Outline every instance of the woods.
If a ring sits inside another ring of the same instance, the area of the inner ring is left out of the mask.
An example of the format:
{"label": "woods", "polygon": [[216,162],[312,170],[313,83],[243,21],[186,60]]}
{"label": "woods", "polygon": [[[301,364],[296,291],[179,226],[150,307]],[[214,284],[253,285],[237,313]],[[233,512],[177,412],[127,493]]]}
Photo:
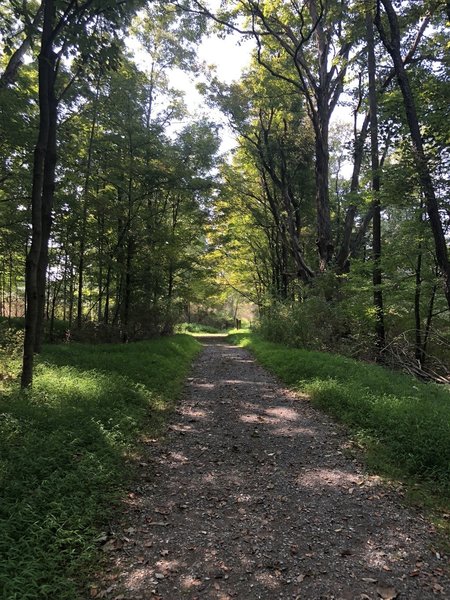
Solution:
{"label": "woods", "polygon": [[[6,0],[0,4],[0,555],[0,596],[7,598],[176,598],[373,597],[435,598],[449,582],[443,564],[449,545],[435,534],[449,534],[449,415],[450,349],[449,6],[443,0],[176,0]],[[401,505],[416,501],[427,516]]]}
{"label": "woods", "polygon": [[[165,71],[176,63],[195,68],[191,47],[195,30],[182,34],[181,16],[158,7],[139,14],[139,34],[154,54],[143,72],[127,56],[123,35],[133,14],[132,7],[114,9],[106,3],[64,6],[48,3],[37,9],[36,20],[43,11],[41,36],[32,46],[39,49],[37,63],[29,62],[18,71],[15,85],[8,74],[9,86],[2,92],[4,141],[2,182],[3,233],[15,239],[4,256],[2,315],[24,316],[26,288],[26,320],[22,387],[31,384],[34,353],[41,350],[44,320],[52,331],[55,317],[66,322],[67,331],[81,330],[89,324],[106,331],[99,338],[122,337],[123,341],[173,330],[176,306],[188,300],[191,287],[203,277],[201,259],[205,251],[204,232],[212,182],[211,173],[218,147],[216,127],[208,122],[187,121],[183,102],[177,91],[170,88]],[[38,132],[32,169],[30,135],[17,140],[8,124],[6,109],[27,120],[30,127]],[[9,215],[23,215],[19,222],[7,223]],[[22,153],[22,161],[16,170],[12,162]],[[12,184],[12,178],[19,178],[22,190]],[[4,73],[12,71],[8,63]]]}
{"label": "woods", "polygon": [[[277,319],[300,319],[285,341],[390,362],[403,353],[423,370],[429,354],[444,363],[448,358],[449,261],[448,256],[448,65],[445,58],[447,6],[442,2],[411,3],[373,2],[224,2],[220,8],[202,2],[111,4],[107,2],[61,3],[55,1],[2,6],[1,162],[2,316],[9,318],[26,316],[22,386],[31,385],[33,355],[41,350],[44,326],[54,338],[56,321],[64,321],[68,337],[126,341],[170,332],[192,309],[213,312],[235,294],[255,305],[263,328],[273,337]],[[233,31],[254,44],[248,68],[229,85],[197,60],[195,46],[212,30],[226,36]],[[207,111],[194,117],[170,75],[175,67],[192,74],[209,105],[220,109],[232,128],[238,146],[229,156],[219,153],[221,131]]]}
{"label": "woods", "polygon": [[[426,376],[425,363],[448,363],[448,298],[447,294],[448,200],[448,126],[441,124],[448,119],[448,66],[445,59],[446,18],[444,3],[396,3],[357,3],[307,2],[294,4],[249,2],[229,5],[229,10],[213,16],[220,27],[236,29],[255,39],[256,47],[251,65],[240,81],[227,87],[217,83],[210,96],[229,115],[241,144],[234,156],[231,172],[225,167],[226,197],[219,221],[240,246],[240,256],[225,251],[227,268],[241,274],[244,262],[241,256],[254,256],[246,277],[251,280],[265,335],[274,341],[368,357]],[[241,231],[236,221],[244,210],[256,232]],[[420,348],[427,337],[425,354]],[[206,6],[194,3],[207,14]]]}

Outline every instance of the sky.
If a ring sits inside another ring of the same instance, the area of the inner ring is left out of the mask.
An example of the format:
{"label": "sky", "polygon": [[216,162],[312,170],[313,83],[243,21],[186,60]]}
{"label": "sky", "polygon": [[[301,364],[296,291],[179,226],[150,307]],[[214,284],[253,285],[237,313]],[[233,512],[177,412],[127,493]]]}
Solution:
{"label": "sky", "polygon": [[[215,74],[222,82],[229,83],[238,79],[249,64],[251,51],[254,44],[249,40],[243,40],[239,34],[232,33],[223,38],[212,35],[202,41],[198,48],[198,56],[200,61],[214,67]],[[205,114],[205,101],[196,88],[196,83],[191,74],[182,71],[175,68],[169,75],[169,80],[172,86],[185,92],[185,100],[190,112]],[[237,146],[233,133],[227,125],[224,116],[217,110],[207,108],[209,118],[222,125],[222,135],[221,152],[226,152]]]}
{"label": "sky", "polygon": [[[230,33],[220,38],[214,34],[209,35],[198,46],[198,59],[210,66],[214,66],[215,73],[220,80],[227,83],[237,80],[249,65],[252,50],[254,46],[254,40],[245,40],[238,33]],[[236,147],[237,143],[234,134],[228,126],[224,117],[219,110],[208,107],[203,96],[198,92],[196,85],[201,79],[196,79],[192,73],[187,73],[176,68],[171,70],[168,75],[171,86],[185,93],[185,102],[191,114],[202,116],[206,113],[208,118],[221,125],[221,152],[225,153]],[[338,106],[333,114],[332,123],[340,122],[351,123],[352,119],[347,108]],[[137,47],[132,47],[138,64],[148,62],[144,55],[140,58],[141,53]],[[174,125],[174,132],[182,124]],[[213,4],[218,4],[218,0],[213,0]],[[348,170],[344,164],[344,171]],[[348,176],[347,171],[344,176]]]}
{"label": "sky", "polygon": [[[214,65],[217,76],[222,82],[229,83],[238,79],[249,64],[251,52],[255,43],[251,40],[243,40],[241,35],[233,33],[223,38],[212,35],[207,38],[199,45],[198,52],[199,59],[209,65]],[[185,92],[185,100],[187,105],[192,112],[205,112],[205,100],[197,90],[192,75],[175,68],[170,75],[170,81],[172,86]],[[217,122],[223,124],[222,136],[223,136],[221,149],[224,153],[236,146],[232,131],[227,127],[223,115],[217,110],[208,109],[209,115]],[[331,123],[352,123],[352,118],[348,108],[339,106],[334,111]]]}
{"label": "sky", "polygon": [[[243,40],[239,34],[231,33],[222,38],[212,34],[202,40],[197,49],[199,61],[214,68],[215,73],[220,80],[226,83],[239,79],[242,73],[249,64],[251,51],[254,44],[249,40]],[[204,97],[197,91],[196,84],[202,81],[202,77],[196,78],[193,74],[174,67],[167,73],[170,86],[185,93],[184,99],[190,114],[204,116],[206,112],[209,118],[223,126],[221,133],[222,137],[221,152],[226,152],[237,145],[232,132],[227,125],[224,116],[217,110],[212,109],[206,106]],[[134,56],[134,60],[139,67],[145,70],[148,65],[148,56],[142,48],[136,38],[127,38],[127,46]],[[174,129],[178,128],[174,124]]]}

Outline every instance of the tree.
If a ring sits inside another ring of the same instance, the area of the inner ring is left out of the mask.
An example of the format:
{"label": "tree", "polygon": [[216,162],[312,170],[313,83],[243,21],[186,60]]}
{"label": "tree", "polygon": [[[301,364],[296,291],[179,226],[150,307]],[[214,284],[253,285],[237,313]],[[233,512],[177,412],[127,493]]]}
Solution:
{"label": "tree", "polygon": [[[238,8],[225,14],[213,15],[201,2],[195,1],[197,8],[220,23],[255,38],[257,45],[257,57],[259,62],[272,76],[283,80],[304,96],[315,136],[316,217],[317,221],[317,244],[320,271],[324,272],[334,255],[329,196],[329,129],[330,119],[342,93],[354,39],[354,15],[351,8],[337,2],[311,0],[304,3],[271,2],[266,4],[256,1],[240,2]],[[232,13],[248,17],[252,27],[247,29],[235,26]]]}
{"label": "tree", "polygon": [[[305,222],[305,213],[310,211],[312,163],[310,156],[311,149],[311,132],[305,116],[301,97],[291,91],[290,86],[281,80],[272,78],[266,70],[254,62],[252,70],[245,76],[240,84],[232,85],[229,89],[216,83],[214,99],[230,119],[244,151],[239,156],[252,163],[257,168],[254,175],[260,183],[259,190],[245,178],[238,180],[245,188],[237,189],[237,184],[229,183],[239,196],[247,195],[250,205],[259,202],[272,217],[275,237],[274,242],[279,251],[272,256],[278,272],[277,280],[287,294],[287,282],[294,279],[307,283],[314,277],[314,271],[305,257],[305,244],[301,237]],[[240,164],[236,167],[242,169],[244,165]],[[268,225],[263,218],[261,224]]]}
{"label": "tree", "polygon": [[[396,77],[402,94],[405,112],[410,132],[414,155],[420,183],[426,202],[428,216],[435,243],[436,254],[439,266],[442,272],[445,295],[450,309],[450,263],[448,255],[447,245],[441,220],[439,208],[431,175],[427,157],[425,153],[415,102],[409,79],[401,54],[401,35],[398,17],[390,0],[378,0],[377,4],[376,25],[383,43],[392,58]],[[386,13],[388,30],[387,32],[380,12],[382,4]]]}
{"label": "tree", "polygon": [[384,317],[382,283],[381,258],[381,209],[379,196],[381,179],[380,170],[378,135],[378,127],[376,77],[375,46],[373,28],[373,17],[370,5],[367,2],[366,11],[367,64],[368,66],[369,90],[370,124],[371,158],[373,209],[373,226],[372,235],[373,271],[372,275],[375,313],[376,317],[376,332],[379,357],[381,357],[386,342],[385,337]]}
{"label": "tree", "polygon": [[[32,199],[32,239],[26,265],[26,310],[24,351],[21,384],[24,389],[32,384],[32,380],[34,353],[40,345],[45,294],[45,286],[48,257],[48,243],[50,238],[55,180],[57,141],[57,121],[58,99],[56,93],[56,79],[61,60],[68,48],[80,48],[84,61],[87,55],[80,42],[84,33],[93,34],[89,27],[97,16],[97,21],[94,25],[94,32],[100,21],[105,25],[108,19],[111,26],[124,15],[121,8],[105,3],[88,0],[82,4],[71,2],[68,7],[60,7],[55,0],[43,0],[43,20],[40,49],[38,60],[39,68],[39,106],[40,116],[38,138],[34,154]],[[58,41],[62,45],[58,53],[54,50]]]}

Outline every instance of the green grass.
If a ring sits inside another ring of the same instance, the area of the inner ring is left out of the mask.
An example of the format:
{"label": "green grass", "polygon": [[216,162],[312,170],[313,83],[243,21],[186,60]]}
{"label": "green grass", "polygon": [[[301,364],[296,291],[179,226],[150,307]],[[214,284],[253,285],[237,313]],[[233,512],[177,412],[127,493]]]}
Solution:
{"label": "green grass", "polygon": [[349,426],[360,443],[365,448],[368,465],[379,473],[425,486],[423,489],[436,496],[440,506],[448,510],[450,494],[450,389],[442,386],[422,383],[412,377],[375,365],[363,363],[337,355],[291,348],[264,341],[256,336],[247,334],[238,334],[230,337],[234,342],[250,349],[261,363],[292,388],[307,393],[313,403]]}
{"label": "green grass", "polygon": [[123,345],[98,345],[72,344],[47,346],[37,367],[33,390],[25,394],[19,393],[14,383],[0,397],[0,597],[10,600],[45,599],[71,600],[88,596],[79,586],[98,550],[98,535],[116,508],[129,474],[129,455],[138,448],[139,434],[144,430],[153,436],[159,431],[180,390],[192,359],[201,347],[192,336],[179,335],[169,338]]}

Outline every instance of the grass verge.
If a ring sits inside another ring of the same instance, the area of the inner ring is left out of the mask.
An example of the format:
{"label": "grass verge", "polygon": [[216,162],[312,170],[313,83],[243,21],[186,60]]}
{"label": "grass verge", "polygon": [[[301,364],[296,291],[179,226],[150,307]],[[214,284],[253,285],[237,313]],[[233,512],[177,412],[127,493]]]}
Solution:
{"label": "grass verge", "polygon": [[450,390],[442,386],[422,383],[412,377],[386,369],[380,366],[363,363],[337,355],[292,348],[264,341],[254,334],[239,333],[229,336],[233,342],[251,350],[259,361],[291,388],[308,394],[313,404],[319,407],[350,427],[355,438],[364,449],[369,468],[383,475],[409,483],[408,490],[422,505],[435,510],[439,527],[450,532],[448,517],[450,506]]}
{"label": "grass verge", "polygon": [[97,536],[113,512],[127,479],[127,454],[135,448],[142,430],[154,435],[159,431],[179,392],[192,360],[201,346],[192,336],[178,335],[173,337],[124,345],[99,345],[73,344],[47,346],[38,364],[33,391],[21,393],[11,384],[0,396],[0,577],[0,597],[10,600],[44,599],[73,600],[84,596],[78,585],[98,549]]}

